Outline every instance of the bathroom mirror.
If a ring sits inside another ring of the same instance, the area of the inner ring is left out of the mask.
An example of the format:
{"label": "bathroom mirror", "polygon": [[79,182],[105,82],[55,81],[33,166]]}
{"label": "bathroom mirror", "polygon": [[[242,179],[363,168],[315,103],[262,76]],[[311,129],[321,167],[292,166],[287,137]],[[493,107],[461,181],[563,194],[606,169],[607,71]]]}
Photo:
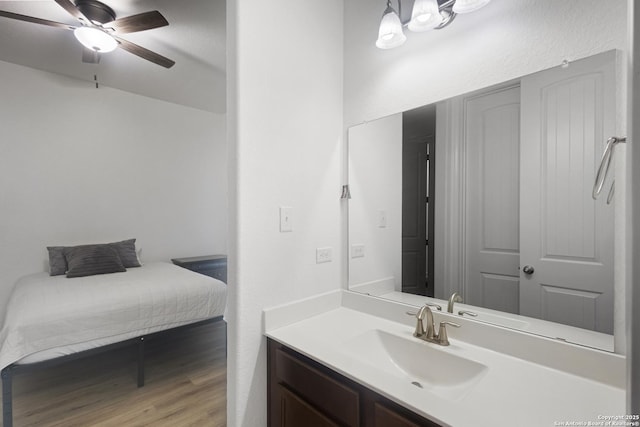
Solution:
{"label": "bathroom mirror", "polygon": [[[449,297],[455,292],[463,298],[452,305],[453,314],[584,345],[613,351],[614,300],[614,237],[622,225],[614,223],[614,210],[619,209],[623,192],[614,190],[614,178],[610,175],[599,198],[593,200],[592,189],[607,137],[621,134],[619,113],[623,106],[619,99],[618,52],[609,51],[487,88],[352,127],[348,132],[349,204],[349,289],[417,305],[430,301],[447,310]],[[622,173],[617,175],[619,190],[624,185]]]}

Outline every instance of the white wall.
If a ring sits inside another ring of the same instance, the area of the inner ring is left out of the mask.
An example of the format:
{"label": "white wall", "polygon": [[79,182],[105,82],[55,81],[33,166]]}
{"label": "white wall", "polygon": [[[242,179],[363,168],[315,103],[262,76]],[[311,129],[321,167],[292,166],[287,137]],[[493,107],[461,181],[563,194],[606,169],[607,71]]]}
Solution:
{"label": "white wall", "polygon": [[[266,426],[266,341],[262,334],[262,308],[341,288],[342,243],[341,214],[344,205],[340,200],[343,140],[342,135],[342,44],[342,0],[307,1],[293,0],[277,0],[266,2],[259,0],[235,1],[227,4],[228,46],[228,81],[230,217],[229,313],[228,338],[228,426]],[[293,207],[293,232],[279,233],[279,206]],[[317,247],[333,247],[333,262],[315,264]]]}
{"label": "white wall", "polygon": [[[374,47],[378,27],[386,2],[382,0],[350,0],[345,2],[345,127],[462,94],[560,64],[564,59],[573,60],[614,48],[626,49],[626,0],[566,0],[494,0],[482,9],[474,13],[458,16],[450,26],[443,30],[420,33],[407,32],[407,42],[399,48],[384,51]],[[402,12],[410,13],[409,1]]]}
{"label": "white wall", "polygon": [[45,270],[46,246],[105,242],[134,237],[141,248],[143,261],[166,260],[176,257],[226,252],[227,246],[227,222],[226,189],[227,185],[225,117],[104,87],[97,89],[88,83],[0,61],[0,305],[3,309],[14,282],[19,276]]}
{"label": "white wall", "polygon": [[[352,197],[349,201],[349,285],[351,289],[356,289],[373,294],[370,286],[354,288],[356,286],[388,279],[394,285],[390,290],[401,291],[402,279],[402,177],[403,117],[401,113],[390,116],[350,128],[348,133],[349,171],[349,185]],[[353,244],[364,245],[364,257],[353,257]],[[382,228],[379,222],[380,211],[384,211],[386,225]]]}

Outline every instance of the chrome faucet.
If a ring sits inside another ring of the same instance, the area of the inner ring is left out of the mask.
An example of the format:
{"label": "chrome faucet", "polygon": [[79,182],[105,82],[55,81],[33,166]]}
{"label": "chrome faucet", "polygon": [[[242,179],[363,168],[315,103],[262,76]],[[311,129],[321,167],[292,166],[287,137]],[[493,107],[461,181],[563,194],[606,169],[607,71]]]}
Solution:
{"label": "chrome faucet", "polygon": [[454,292],[449,299],[447,311],[450,313],[453,313],[454,305],[455,302],[459,302],[459,303],[463,302],[462,296],[457,293],[459,292]]}
{"label": "chrome faucet", "polygon": [[[447,321],[441,321],[439,325],[439,330],[437,334],[435,332],[435,328],[433,314],[429,306],[431,304],[426,304],[421,307],[417,313],[407,312],[407,314],[416,316],[417,321],[414,336],[423,340],[445,346],[450,345],[446,329],[446,324],[455,327],[460,327],[460,325],[456,323]],[[424,323],[425,319],[426,321],[426,329]]]}
{"label": "chrome faucet", "polygon": [[[417,320],[416,327],[413,336],[420,338],[427,340],[433,339],[434,335],[434,323],[433,314],[431,310],[427,304],[424,304],[415,315]],[[427,324],[425,329],[423,321],[425,320],[425,316]],[[412,312],[407,314],[413,314]]]}

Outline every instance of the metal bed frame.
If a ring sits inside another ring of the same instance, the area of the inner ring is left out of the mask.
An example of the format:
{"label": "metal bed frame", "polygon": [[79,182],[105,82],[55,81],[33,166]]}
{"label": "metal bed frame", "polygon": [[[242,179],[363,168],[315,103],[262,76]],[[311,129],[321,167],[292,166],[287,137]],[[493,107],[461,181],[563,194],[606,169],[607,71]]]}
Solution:
{"label": "metal bed frame", "polygon": [[58,365],[63,363],[88,357],[116,349],[134,345],[136,343],[138,348],[137,355],[137,383],[138,387],[143,387],[145,382],[144,361],[145,340],[158,337],[162,335],[203,325],[215,322],[222,320],[222,316],[218,316],[212,318],[184,325],[129,339],[104,346],[46,360],[27,364],[22,364],[14,363],[4,368],[0,373],[2,380],[3,427],[12,427],[13,423],[12,400],[13,400],[12,389],[13,376],[17,374],[32,372]]}

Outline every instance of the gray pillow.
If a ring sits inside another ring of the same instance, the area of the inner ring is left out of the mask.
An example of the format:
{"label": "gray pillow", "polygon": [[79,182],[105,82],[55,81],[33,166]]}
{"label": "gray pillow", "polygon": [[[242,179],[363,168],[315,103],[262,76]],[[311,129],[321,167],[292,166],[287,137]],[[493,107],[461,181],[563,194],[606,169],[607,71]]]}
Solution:
{"label": "gray pillow", "polygon": [[67,263],[63,253],[64,247],[62,246],[52,246],[47,248],[49,257],[50,276],[63,275],[67,272]]}
{"label": "gray pillow", "polygon": [[[109,243],[117,252],[125,268],[140,267],[141,265],[137,256],[135,245],[136,239],[134,238],[117,242]],[[47,248],[49,255],[50,276],[62,275],[66,273],[68,269],[67,261],[64,254],[64,250],[73,247],[57,246],[49,246]],[[82,245],[85,246],[96,246],[94,245]]]}
{"label": "gray pillow", "polygon": [[117,242],[108,244],[115,248],[121,260],[124,267],[128,268],[135,267],[140,267],[141,265],[138,259],[136,251],[135,244],[136,238]]}
{"label": "gray pillow", "polygon": [[126,271],[116,249],[111,244],[101,244],[97,245],[84,245],[65,248],[63,252],[67,262],[68,269],[66,274],[68,278],[122,272]]}

